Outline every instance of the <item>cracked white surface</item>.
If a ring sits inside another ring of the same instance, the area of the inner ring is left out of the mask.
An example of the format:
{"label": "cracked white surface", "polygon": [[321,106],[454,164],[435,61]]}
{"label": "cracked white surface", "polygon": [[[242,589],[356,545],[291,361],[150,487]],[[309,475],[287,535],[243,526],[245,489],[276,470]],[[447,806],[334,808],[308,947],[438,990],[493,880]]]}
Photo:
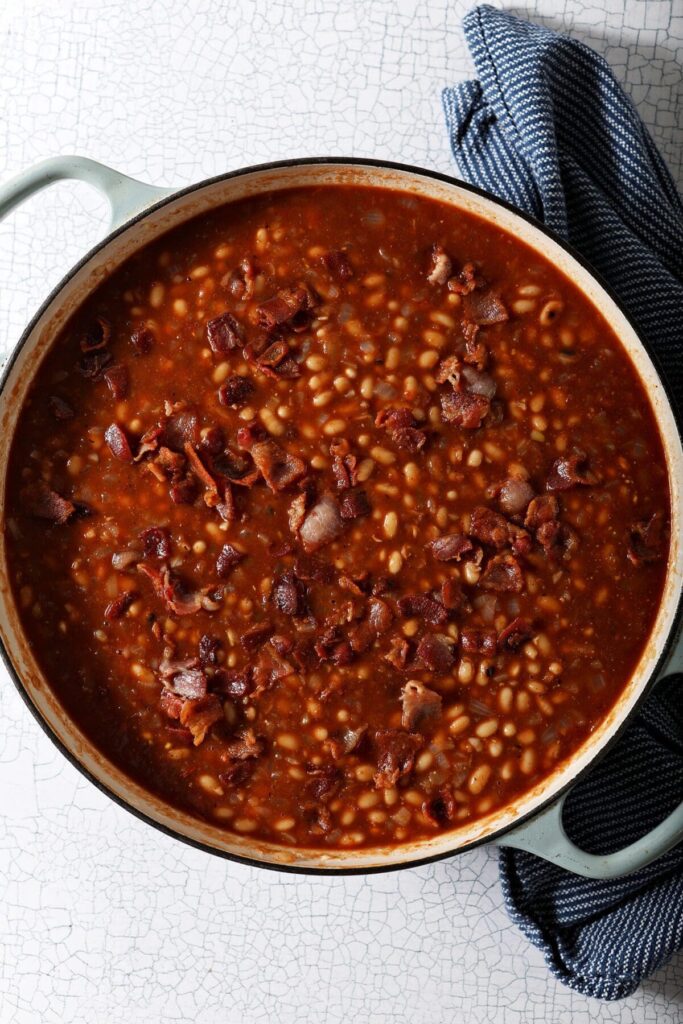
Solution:
{"label": "cracked white surface", "polygon": [[[679,957],[625,1002],[601,1005],[562,988],[546,971],[541,956],[511,925],[502,909],[495,855],[484,849],[428,868],[368,878],[297,878],[234,865],[175,843],[119,809],[79,776],[43,735],[3,673],[0,683],[0,1024],[190,1024],[309,1024],[446,1024],[586,1024],[594,1020],[624,1024],[677,1024],[683,1016],[683,958]],[[472,72],[459,25],[468,4],[458,0],[173,0],[7,0],[0,11],[0,175],[3,179],[45,156],[75,151],[157,184],[183,184],[244,164],[296,155],[349,154],[392,158],[452,172],[440,101],[440,88]],[[680,0],[540,0],[505,6],[575,33],[607,56],[651,128],[680,185],[683,178],[683,7]],[[62,184],[42,194],[0,226],[0,354],[6,355],[41,298],[104,228],[105,204],[88,187]]]}

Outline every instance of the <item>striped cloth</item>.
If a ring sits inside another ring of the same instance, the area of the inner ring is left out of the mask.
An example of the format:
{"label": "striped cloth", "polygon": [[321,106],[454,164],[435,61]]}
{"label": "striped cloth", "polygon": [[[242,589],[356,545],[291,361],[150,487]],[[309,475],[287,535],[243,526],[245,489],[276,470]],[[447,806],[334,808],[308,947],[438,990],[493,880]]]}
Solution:
{"label": "striped cloth", "polygon": [[[683,404],[683,205],[672,180],[640,118],[603,59],[582,43],[483,5],[465,16],[465,32],[479,78],[444,90],[443,101],[454,154],[462,175],[537,217],[568,240],[603,274],[655,351],[679,404]],[[522,851],[501,851],[500,868],[505,902],[511,918],[543,953],[552,972],[564,983],[584,994],[607,1000],[625,997],[683,946],[683,847],[682,843],[657,862],[629,877],[609,881],[585,880]],[[571,794],[563,817],[570,837],[591,853],[608,853],[633,841],[671,812],[683,795],[683,705],[680,676],[661,682],[619,744]]]}

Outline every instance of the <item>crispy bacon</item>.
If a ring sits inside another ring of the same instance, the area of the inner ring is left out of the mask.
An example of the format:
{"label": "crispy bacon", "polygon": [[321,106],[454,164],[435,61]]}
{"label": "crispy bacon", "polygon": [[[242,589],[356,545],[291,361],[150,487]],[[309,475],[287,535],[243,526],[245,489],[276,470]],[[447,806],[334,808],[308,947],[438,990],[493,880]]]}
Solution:
{"label": "crispy bacon", "polygon": [[374,739],[374,744],[377,760],[377,768],[374,778],[375,787],[382,789],[388,789],[394,787],[399,778],[404,777],[412,771],[416,754],[424,742],[420,735],[397,729],[377,730]]}
{"label": "crispy bacon", "polygon": [[436,794],[425,801],[422,806],[422,812],[428,820],[438,827],[444,828],[454,821],[457,805],[455,799],[451,790],[447,787],[443,785]]}
{"label": "crispy bacon", "polygon": [[303,795],[305,800],[316,803],[327,802],[339,791],[344,780],[344,773],[338,766],[329,764],[321,767],[311,766],[307,769],[310,781],[305,785]]}
{"label": "crispy bacon", "polygon": [[485,589],[500,592],[521,592],[524,587],[524,580],[521,568],[516,558],[512,555],[496,555],[490,560],[479,581],[479,585]]}
{"label": "crispy bacon", "polygon": [[661,512],[656,512],[647,520],[637,522],[630,528],[627,552],[627,559],[636,567],[662,559],[665,548],[665,521]]}
{"label": "crispy bacon", "polygon": [[294,617],[301,617],[306,611],[306,594],[302,583],[297,579],[292,571],[285,571],[274,582],[271,594],[271,598],[276,608],[284,615]]}
{"label": "crispy bacon", "polygon": [[145,326],[141,326],[133,331],[130,339],[136,356],[144,355],[150,352],[154,343],[154,336],[151,330]]}
{"label": "crispy bacon", "polygon": [[165,564],[159,569],[141,562],[139,562],[137,569],[150,579],[158,596],[163,600],[171,611],[178,615],[194,614],[202,608],[202,595],[197,592],[188,592],[178,577]]}
{"label": "crispy bacon", "polygon": [[191,731],[195,747],[200,745],[204,740],[208,732],[213,725],[224,718],[222,704],[215,695],[209,694],[198,699],[191,699],[185,700],[180,711],[179,719],[181,724]]}
{"label": "crispy bacon", "polygon": [[250,378],[236,375],[232,375],[219,387],[218,394],[219,401],[222,405],[235,408],[239,408],[245,405],[252,395],[255,389],[255,385]]}
{"label": "crispy bacon", "polygon": [[139,595],[134,589],[121,594],[107,605],[104,612],[104,618],[108,621],[112,621],[121,618]]}
{"label": "crispy bacon", "polygon": [[557,498],[552,494],[545,494],[533,498],[528,506],[525,517],[525,526],[534,535],[537,542],[548,552],[561,538],[561,525],[558,520],[559,512],[559,506]]}
{"label": "crispy bacon", "polygon": [[77,365],[78,372],[86,379],[97,380],[101,377],[104,370],[112,361],[113,357],[109,351],[104,349],[100,350],[87,352],[82,356]]}
{"label": "crispy bacon", "polygon": [[446,284],[452,273],[452,261],[443,247],[436,242],[432,247],[431,254],[431,265],[427,277],[428,283],[435,285],[442,286]]}
{"label": "crispy bacon", "polygon": [[460,642],[463,653],[468,654],[480,654],[488,657],[495,655],[497,647],[497,638],[495,630],[491,629],[469,628],[463,628],[460,633]]}
{"label": "crispy bacon", "polygon": [[[204,497],[205,502],[208,507],[215,507],[220,504],[222,496],[216,482],[202,461],[192,444],[186,442],[184,446],[185,453],[191,470],[197,478],[204,486],[206,490]],[[226,517],[230,521],[234,516]]]}
{"label": "crispy bacon", "polygon": [[349,260],[348,254],[342,250],[332,250],[323,254],[321,260],[332,276],[342,281],[350,279],[353,275],[353,269]]}
{"label": "crispy bacon", "polygon": [[350,520],[366,516],[371,513],[371,507],[366,492],[360,489],[355,489],[345,492],[340,499],[339,506],[341,518],[345,520]]}
{"label": "crispy bacon", "polygon": [[438,674],[447,674],[452,669],[455,659],[452,641],[446,636],[439,634],[426,634],[421,638],[416,651],[416,657],[427,669]]}
{"label": "crispy bacon", "polygon": [[430,550],[434,558],[441,562],[454,561],[458,562],[475,552],[475,547],[467,536],[460,534],[449,534],[435,539],[427,544],[428,549]]}
{"label": "crispy bacon", "polygon": [[25,486],[22,490],[20,495],[22,509],[35,518],[45,519],[60,525],[64,524],[76,513],[76,505],[69,500],[64,498],[55,491],[43,480],[39,480]]}
{"label": "crispy bacon", "polygon": [[186,699],[195,700],[203,697],[207,694],[208,682],[206,674],[199,665],[192,665],[175,672],[170,680],[170,687],[174,693]]}
{"label": "crispy bacon", "polygon": [[393,409],[382,409],[375,418],[375,425],[385,427],[390,438],[396,446],[414,454],[421,450],[425,445],[427,438],[426,432],[417,428],[417,423],[410,409],[406,407],[400,407]]}
{"label": "crispy bacon", "polygon": [[471,523],[469,531],[469,535],[482,542],[499,550],[505,547],[510,541],[510,530],[508,522],[500,513],[483,506],[478,506],[471,512]]}
{"label": "crispy bacon", "polygon": [[475,264],[471,262],[467,262],[463,266],[458,275],[451,277],[448,283],[448,287],[449,291],[462,295],[469,295],[472,291],[483,283],[481,279],[477,277]]}
{"label": "crispy bacon", "polygon": [[269,488],[274,492],[282,491],[303,478],[307,471],[306,463],[300,458],[288,452],[273,441],[268,440],[254,442],[249,450],[255,465]]}
{"label": "crispy bacon", "polygon": [[268,623],[260,623],[249,628],[241,635],[240,642],[247,652],[253,652],[257,650],[265,644],[274,631],[274,627]]}
{"label": "crispy bacon", "polygon": [[533,636],[533,626],[530,620],[517,616],[498,634],[497,641],[497,646],[499,650],[516,652],[523,644]]}
{"label": "crispy bacon", "polygon": [[207,340],[212,351],[217,354],[223,355],[244,345],[244,335],[242,327],[232,314],[226,312],[207,322]]}
{"label": "crispy bacon", "polygon": [[385,660],[395,668],[401,670],[406,668],[410,654],[410,644],[406,639],[400,636],[393,636],[390,640],[390,649],[384,656]]}
{"label": "crispy bacon", "polygon": [[357,654],[363,653],[373,645],[378,637],[388,630],[392,621],[392,613],[387,603],[379,598],[371,597],[368,601],[366,616],[349,631],[348,638],[353,652]]}
{"label": "crispy bacon", "polygon": [[121,364],[113,364],[103,371],[103,377],[114,399],[118,401],[123,399],[128,395],[129,381],[129,377],[127,367]]}
{"label": "crispy bacon", "polygon": [[121,461],[129,463],[133,463],[133,456],[129,441],[125,433],[119,425],[112,423],[105,431],[104,438],[112,454],[116,458]]}
{"label": "crispy bacon", "polygon": [[253,685],[252,673],[250,668],[245,668],[240,670],[219,668],[215,671],[211,681],[212,689],[234,700],[242,700],[252,693]]}
{"label": "crispy bacon", "polygon": [[139,535],[141,542],[142,540],[144,557],[149,558],[154,557],[163,560],[170,558],[171,550],[170,539],[167,530],[162,527],[153,526],[145,529]]}
{"label": "crispy bacon", "polygon": [[481,395],[453,391],[444,393],[440,397],[443,420],[447,423],[451,423],[466,429],[477,429],[490,411],[491,404],[489,399]]}
{"label": "crispy bacon", "polygon": [[547,491],[561,491],[566,490],[576,485],[588,486],[593,485],[597,482],[597,477],[589,468],[586,453],[576,452],[571,455],[557,459],[552,466],[546,484]]}
{"label": "crispy bacon", "polygon": [[233,569],[247,556],[242,552],[238,551],[232,544],[227,543],[222,546],[216,561],[216,573],[219,579],[224,580],[230,576]]}
{"label": "crispy bacon", "polygon": [[509,314],[499,294],[493,290],[484,291],[477,289],[466,294],[463,300],[463,311],[465,319],[481,326],[497,324],[509,320]]}
{"label": "crispy bacon", "polygon": [[315,306],[315,298],[309,287],[303,283],[295,286],[281,290],[268,300],[256,307],[257,323],[268,331],[280,326],[286,325],[295,329],[307,325],[309,312]]}
{"label": "crispy bacon", "polygon": [[398,602],[399,611],[404,617],[409,618],[415,617],[432,625],[443,625],[448,619],[448,612],[444,605],[432,595],[426,594],[416,594],[402,597]]}

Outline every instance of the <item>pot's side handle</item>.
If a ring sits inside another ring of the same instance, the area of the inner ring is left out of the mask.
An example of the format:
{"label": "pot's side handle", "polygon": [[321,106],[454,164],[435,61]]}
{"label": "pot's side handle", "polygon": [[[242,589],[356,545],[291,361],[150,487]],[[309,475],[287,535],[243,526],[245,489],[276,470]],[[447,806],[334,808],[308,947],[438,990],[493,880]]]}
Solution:
{"label": "pot's side handle", "polygon": [[[495,845],[523,850],[534,854],[578,875],[599,879],[615,878],[639,870],[666,853],[683,839],[683,802],[658,825],[639,840],[622,849],[606,855],[595,855],[585,852],[568,838],[561,820],[567,793],[547,809],[527,822],[495,841]],[[680,630],[668,660],[659,678],[683,671],[683,630]]]}
{"label": "pot's side handle", "polygon": [[76,179],[92,185],[104,194],[109,202],[111,214],[110,227],[116,228],[146,207],[164,197],[173,193],[176,189],[159,188],[128,177],[105,165],[87,158],[76,156],[59,156],[44,160],[17,175],[0,187],[0,220],[18,205],[37,192],[59,180]]}

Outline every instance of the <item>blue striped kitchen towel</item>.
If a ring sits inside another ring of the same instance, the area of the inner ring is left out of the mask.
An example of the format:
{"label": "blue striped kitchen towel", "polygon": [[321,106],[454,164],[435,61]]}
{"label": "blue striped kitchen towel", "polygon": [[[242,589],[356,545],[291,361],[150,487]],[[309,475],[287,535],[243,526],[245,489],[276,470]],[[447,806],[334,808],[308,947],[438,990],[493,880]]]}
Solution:
{"label": "blue striped kitchen towel", "polygon": [[[443,100],[453,152],[463,176],[532,214],[568,240],[603,274],[657,355],[680,406],[683,400],[683,206],[671,177],[632,104],[601,57],[580,42],[485,5],[469,12],[463,25],[479,78],[444,90]],[[625,997],[683,946],[683,843],[657,862],[630,876],[608,882],[580,878],[522,851],[504,850],[499,857],[502,885],[508,913],[532,942],[541,949],[552,972],[564,983],[587,995],[609,1000]],[[672,811],[683,795],[683,706],[681,676],[662,681],[619,743],[570,797],[565,807],[565,826],[572,839],[591,852],[607,853],[631,843]]]}

